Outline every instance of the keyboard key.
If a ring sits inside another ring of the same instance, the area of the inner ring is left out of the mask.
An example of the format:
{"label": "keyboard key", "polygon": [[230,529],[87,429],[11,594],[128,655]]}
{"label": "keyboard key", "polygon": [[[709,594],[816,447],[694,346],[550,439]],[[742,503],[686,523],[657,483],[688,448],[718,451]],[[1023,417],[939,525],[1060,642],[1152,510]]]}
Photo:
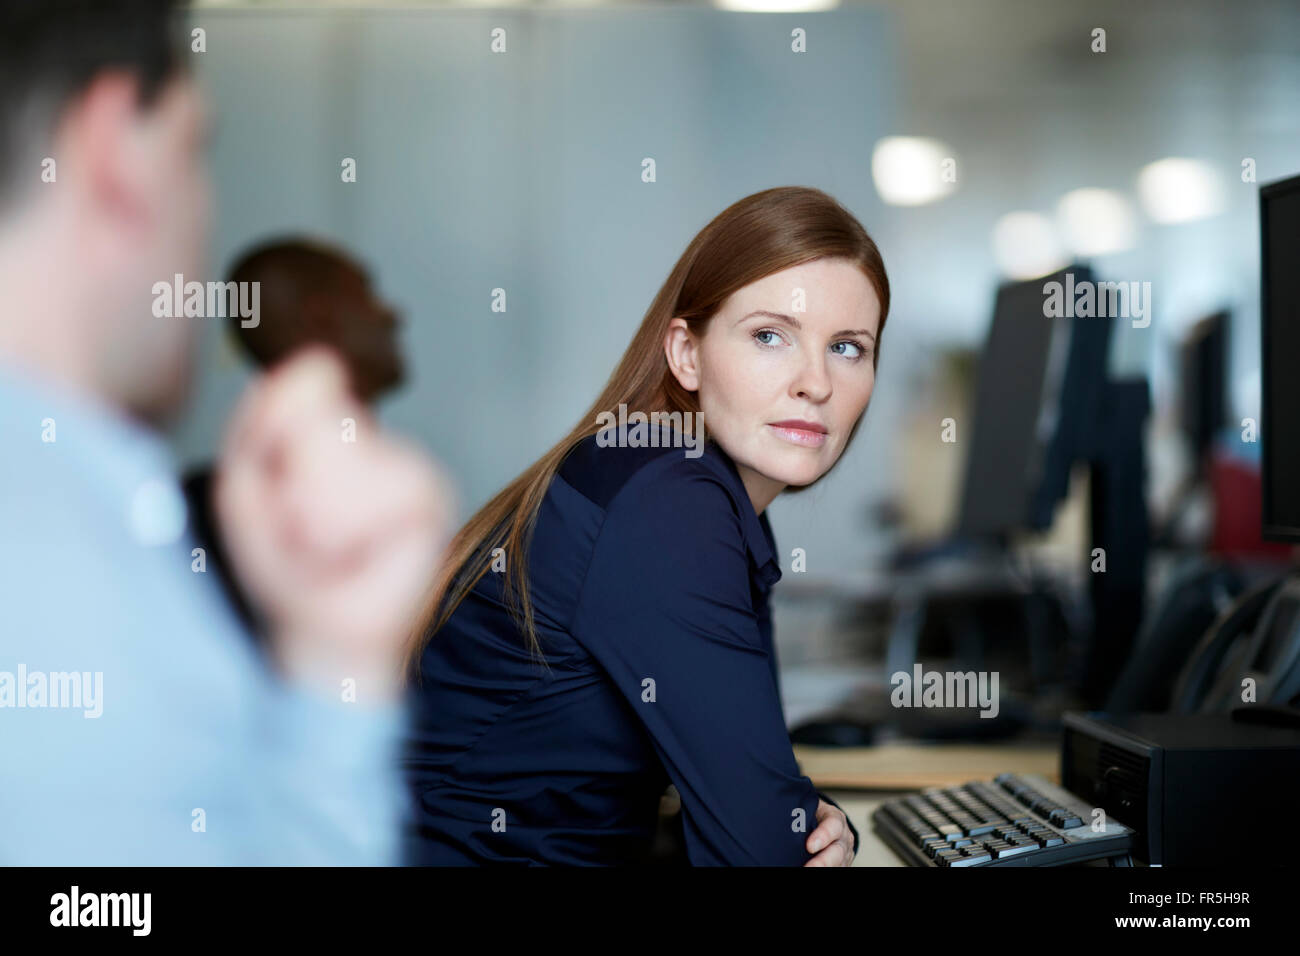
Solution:
{"label": "keyboard key", "polygon": [[1009,846],[992,851],[995,858],[1000,859],[1036,851],[1040,849],[1036,844],[1028,845]]}
{"label": "keyboard key", "polygon": [[1083,821],[1069,810],[1059,809],[1049,816],[1049,821],[1062,829],[1069,829],[1083,825]]}

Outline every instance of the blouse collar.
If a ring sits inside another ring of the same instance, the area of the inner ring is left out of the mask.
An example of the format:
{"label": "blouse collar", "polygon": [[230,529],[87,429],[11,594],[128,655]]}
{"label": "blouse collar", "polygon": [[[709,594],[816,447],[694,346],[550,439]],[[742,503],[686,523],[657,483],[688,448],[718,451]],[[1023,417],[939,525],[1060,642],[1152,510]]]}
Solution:
{"label": "blouse collar", "polygon": [[713,457],[724,465],[722,471],[734,493],[741,516],[742,531],[752,569],[765,592],[783,576],[776,558],[775,540],[765,511],[761,516],[755,512],[753,505],[735,463],[716,441],[710,439],[706,445],[710,454],[706,458]]}

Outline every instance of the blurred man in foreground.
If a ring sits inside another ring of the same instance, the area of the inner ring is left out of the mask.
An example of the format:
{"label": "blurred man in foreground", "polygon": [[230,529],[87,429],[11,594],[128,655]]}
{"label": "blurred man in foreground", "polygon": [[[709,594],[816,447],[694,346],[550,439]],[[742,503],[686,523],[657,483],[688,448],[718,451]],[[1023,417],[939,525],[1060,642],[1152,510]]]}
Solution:
{"label": "blurred man in foreground", "polygon": [[[9,0],[0,11],[0,437],[0,609],[0,863],[71,864],[397,863],[403,792],[395,757],[404,725],[398,656],[445,539],[444,491],[433,464],[381,434],[349,389],[346,367],[324,349],[289,360],[249,389],[231,425],[215,487],[218,513],[239,580],[266,619],[275,674],[263,668],[211,580],[194,566],[184,504],[164,446],[152,429],[177,409],[188,379],[188,346],[200,317],[156,314],[154,287],[178,274],[200,280],[209,200],[202,154],[206,126],[202,102],[174,39],[175,12],[166,0]],[[357,441],[339,440],[350,421]]]}

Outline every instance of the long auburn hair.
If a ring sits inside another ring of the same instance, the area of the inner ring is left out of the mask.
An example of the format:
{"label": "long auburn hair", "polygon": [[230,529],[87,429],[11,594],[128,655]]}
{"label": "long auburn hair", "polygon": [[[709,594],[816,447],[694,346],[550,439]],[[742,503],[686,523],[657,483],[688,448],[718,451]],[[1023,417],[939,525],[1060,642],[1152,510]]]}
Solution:
{"label": "long auburn hair", "polygon": [[491,566],[495,548],[503,548],[507,559],[505,596],[515,622],[526,637],[531,652],[543,660],[527,586],[526,561],[537,514],[552,481],[568,454],[584,439],[601,431],[600,413],[615,413],[621,402],[633,410],[688,414],[700,410],[697,395],[682,388],[670,371],[665,354],[665,339],[672,317],[684,318],[693,334],[702,336],[710,319],[734,291],[774,273],[820,258],[843,258],[857,263],[872,284],[882,307],[872,362],[878,368],[879,343],[889,309],[890,289],[879,248],[856,218],[829,195],[815,188],[787,186],[763,190],[739,200],[717,215],[689,244],[657,294],[618,365],[591,407],[564,437],[478,511],[452,539],[417,632],[409,644],[406,665],[408,674],[417,673],[420,653]]}

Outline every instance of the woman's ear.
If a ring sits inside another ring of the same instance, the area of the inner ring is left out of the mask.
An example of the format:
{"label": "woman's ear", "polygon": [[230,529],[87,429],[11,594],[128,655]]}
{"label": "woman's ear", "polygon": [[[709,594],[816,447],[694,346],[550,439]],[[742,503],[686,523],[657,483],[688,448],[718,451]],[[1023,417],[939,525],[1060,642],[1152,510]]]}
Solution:
{"label": "woman's ear", "polygon": [[697,338],[691,331],[685,319],[679,317],[675,317],[670,320],[664,343],[665,355],[669,368],[681,387],[688,391],[697,391],[699,387],[699,350]]}

